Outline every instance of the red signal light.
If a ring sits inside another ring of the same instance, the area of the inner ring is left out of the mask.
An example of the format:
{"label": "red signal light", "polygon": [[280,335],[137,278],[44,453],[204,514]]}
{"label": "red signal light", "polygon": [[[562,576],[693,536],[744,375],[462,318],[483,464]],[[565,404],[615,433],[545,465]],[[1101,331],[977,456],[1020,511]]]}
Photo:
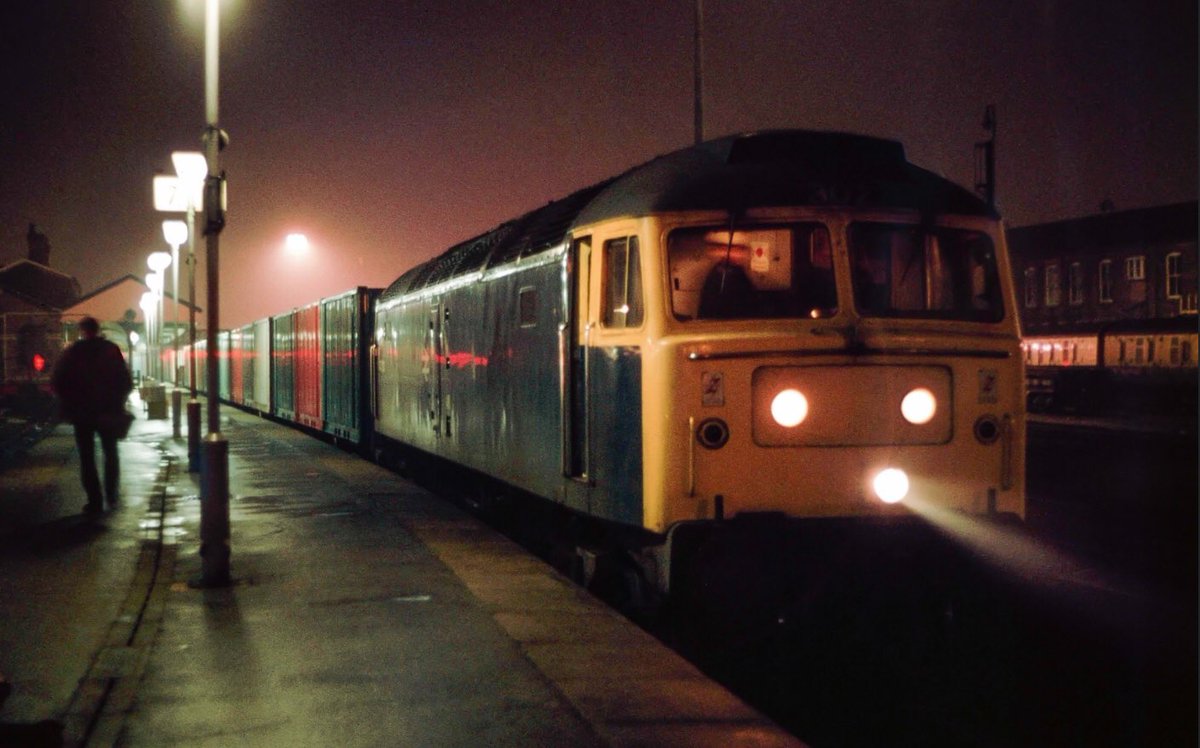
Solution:
{"label": "red signal light", "polygon": [[39,372],[44,371],[46,362],[45,358],[40,354],[35,353],[32,358],[32,364],[34,371]]}

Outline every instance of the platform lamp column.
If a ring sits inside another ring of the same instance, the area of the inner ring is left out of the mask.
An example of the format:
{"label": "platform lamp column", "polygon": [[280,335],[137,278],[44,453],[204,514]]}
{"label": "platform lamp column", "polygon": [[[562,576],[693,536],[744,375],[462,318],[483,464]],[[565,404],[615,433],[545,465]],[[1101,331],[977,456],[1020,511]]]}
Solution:
{"label": "platform lamp column", "polygon": [[172,261],[171,255],[166,252],[155,252],[148,255],[148,265],[154,274],[155,280],[151,288],[157,294],[158,302],[158,308],[155,340],[156,348],[158,349],[157,378],[160,384],[164,384],[166,379],[163,357],[162,335],[165,328],[164,298],[165,286],[165,271]]}
{"label": "platform lamp column", "polygon": [[179,386],[179,333],[179,265],[180,247],[188,236],[188,227],[183,221],[172,219],[163,221],[164,238],[171,247],[171,261],[173,297],[173,315],[174,327],[171,335],[173,356],[171,404],[172,414],[173,437],[177,439],[181,437],[181,390]]}
{"label": "platform lamp column", "polygon": [[201,406],[197,397],[196,345],[195,232],[195,211],[203,209],[203,195],[205,179],[207,172],[207,162],[203,153],[196,151],[177,151],[172,153],[172,159],[181,188],[187,197],[186,212],[187,219],[189,310],[189,350],[188,365],[189,399],[187,407],[188,441],[188,472],[199,472],[200,466]]}
{"label": "platform lamp column", "polygon": [[[145,357],[145,370],[142,376],[150,376],[154,352],[153,339],[153,330],[154,316],[157,304],[154,292],[149,290],[142,294],[139,303],[139,307],[143,313],[146,352]],[[149,282],[149,275],[146,280]]]}
{"label": "platform lamp column", "polygon": [[219,235],[225,223],[225,180],[219,166],[219,152],[228,139],[218,126],[218,98],[219,0],[206,0],[205,57],[206,126],[204,140],[207,168],[204,192],[204,233],[206,237],[207,271],[207,405],[209,430],[202,449],[201,486],[201,577],[198,583],[204,587],[221,587],[230,585],[230,549],[228,443],[220,432],[218,344],[219,316]]}
{"label": "platform lamp column", "polygon": [[150,317],[151,322],[148,334],[151,339],[151,351],[152,355],[147,367],[149,374],[154,380],[157,387],[161,382],[160,370],[161,348],[161,316],[160,305],[163,282],[162,275],[157,272],[151,272],[146,277],[146,284],[152,295],[152,307]]}

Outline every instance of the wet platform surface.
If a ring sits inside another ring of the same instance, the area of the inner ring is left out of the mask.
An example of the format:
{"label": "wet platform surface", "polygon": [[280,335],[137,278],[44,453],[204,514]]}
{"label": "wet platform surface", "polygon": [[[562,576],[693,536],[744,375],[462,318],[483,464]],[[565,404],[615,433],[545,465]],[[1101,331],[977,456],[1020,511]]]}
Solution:
{"label": "wet platform surface", "polygon": [[170,746],[267,745],[535,745],[704,746],[801,744],[650,636],[496,532],[410,482],[309,436],[231,409],[223,409],[222,429],[230,445],[231,587],[205,590],[188,583],[200,578],[198,477],[186,471],[186,445],[172,438],[170,422],[139,420],[122,446],[123,503],[100,518],[84,518],[70,427],[61,426],[0,476],[5,505],[0,514],[0,669],[13,690],[0,710],[0,740],[60,730],[64,745]]}

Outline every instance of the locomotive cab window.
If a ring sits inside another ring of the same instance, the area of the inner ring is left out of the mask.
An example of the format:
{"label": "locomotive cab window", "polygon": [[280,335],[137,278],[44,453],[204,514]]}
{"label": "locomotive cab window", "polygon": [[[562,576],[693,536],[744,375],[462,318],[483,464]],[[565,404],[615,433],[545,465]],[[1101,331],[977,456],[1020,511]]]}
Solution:
{"label": "locomotive cab window", "polygon": [[604,242],[604,259],[603,324],[610,328],[632,328],[641,326],[644,314],[639,245],[637,236],[631,236]]}
{"label": "locomotive cab window", "polygon": [[989,237],[981,232],[940,227],[930,228],[900,224],[856,223],[849,228],[849,242],[856,306],[860,314],[866,316],[964,320],[995,323],[1004,317],[995,249]]}
{"label": "locomotive cab window", "polygon": [[830,317],[838,310],[829,232],[822,224],[795,224],[786,226],[727,229],[710,227],[677,230],[671,234],[668,242],[671,282],[672,313],[679,320],[808,318]]}

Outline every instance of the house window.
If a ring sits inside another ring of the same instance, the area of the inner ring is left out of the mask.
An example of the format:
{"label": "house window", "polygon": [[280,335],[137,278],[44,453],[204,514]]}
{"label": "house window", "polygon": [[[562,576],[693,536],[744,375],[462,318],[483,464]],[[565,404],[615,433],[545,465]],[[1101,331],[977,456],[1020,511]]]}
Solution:
{"label": "house window", "polygon": [[1110,303],[1113,301],[1112,296],[1112,260],[1103,260],[1099,263],[1098,282],[1098,298],[1100,303]]}
{"label": "house window", "polygon": [[604,242],[605,276],[603,322],[607,328],[632,328],[642,325],[643,310],[639,244],[636,235]]}
{"label": "house window", "polygon": [[1037,273],[1035,268],[1027,268],[1024,274],[1025,308],[1036,308],[1038,295],[1037,282]]}
{"label": "house window", "polygon": [[1068,274],[1068,294],[1069,304],[1073,306],[1082,305],[1084,300],[1084,288],[1082,267],[1081,263],[1076,262],[1069,265]]}
{"label": "house window", "polygon": [[1060,272],[1058,263],[1045,265],[1045,305],[1048,307],[1059,306],[1061,294],[1060,281]]}
{"label": "house window", "polygon": [[1145,269],[1144,256],[1133,256],[1125,259],[1125,275],[1127,280],[1144,280],[1145,276]]}
{"label": "house window", "polygon": [[1173,252],[1168,254],[1165,260],[1165,270],[1166,296],[1171,299],[1176,299],[1181,297],[1180,288],[1180,271],[1181,253],[1177,252]]}

